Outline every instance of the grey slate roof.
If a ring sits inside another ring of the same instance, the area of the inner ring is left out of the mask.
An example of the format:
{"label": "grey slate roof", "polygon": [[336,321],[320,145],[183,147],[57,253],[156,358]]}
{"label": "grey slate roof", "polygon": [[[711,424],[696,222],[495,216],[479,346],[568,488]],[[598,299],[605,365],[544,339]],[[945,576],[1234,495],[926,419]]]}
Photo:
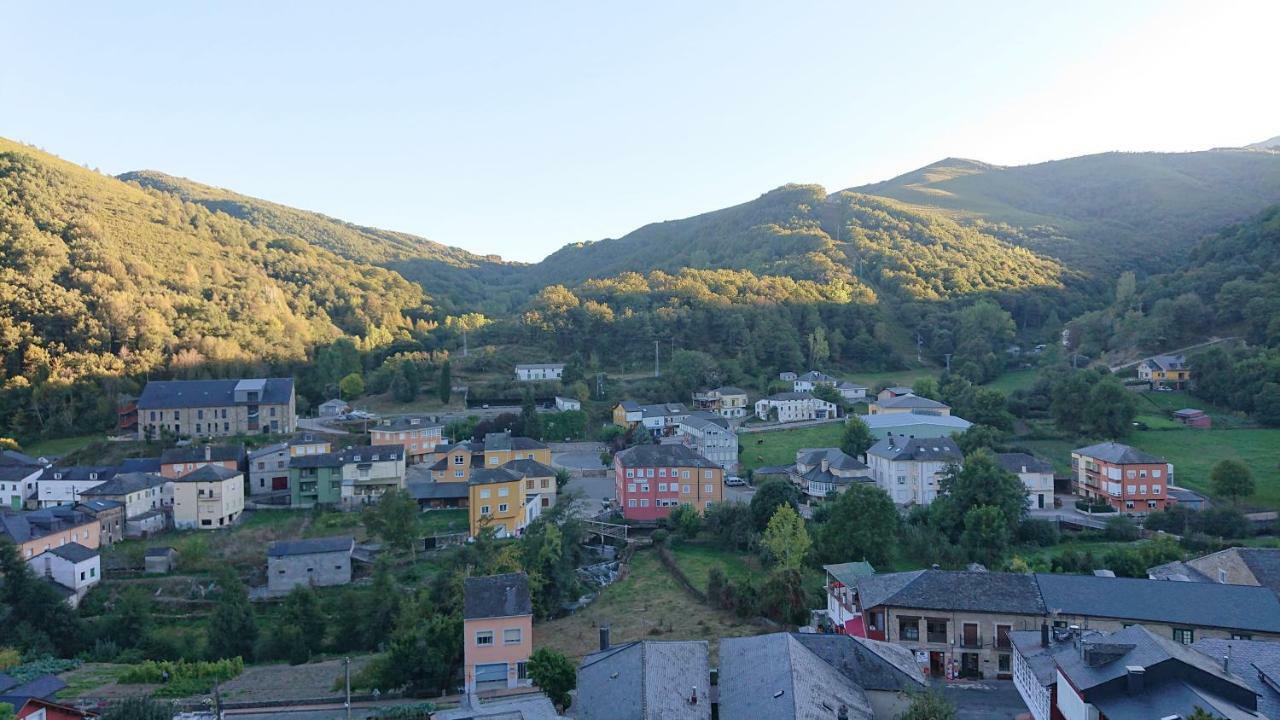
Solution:
{"label": "grey slate roof", "polygon": [[309,468],[332,467],[340,467],[343,463],[339,453],[335,452],[324,453],[294,456],[289,459],[288,467],[292,468]]}
{"label": "grey slate roof", "polygon": [[874,444],[866,453],[893,461],[920,461],[958,463],[963,461],[963,453],[953,439],[946,437],[924,438],[905,438],[901,436],[890,435]]}
{"label": "grey slate roof", "polygon": [[14,465],[0,465],[0,482],[15,482],[23,480],[33,475],[42,474],[43,468],[40,466],[33,466],[13,464]]}
{"label": "grey slate roof", "polygon": [[791,401],[813,399],[818,399],[809,392],[784,391],[769,396],[763,399],[769,401]]}
{"label": "grey slate roof", "polygon": [[714,389],[713,391],[723,396],[730,395],[748,395],[747,391],[733,386],[722,386]]}
{"label": "grey slate roof", "polygon": [[880,408],[898,408],[930,410],[935,410],[948,409],[949,405],[930,399],[912,394],[897,395],[888,399],[875,402]]}
{"label": "grey slate roof", "polygon": [[1224,657],[1229,657],[1228,670],[1249,685],[1258,695],[1258,710],[1268,718],[1280,718],[1280,643],[1262,641],[1213,638],[1197,640],[1191,647],[1204,655],[1212,662],[1221,663]]}
{"label": "grey slate roof", "polygon": [[[223,380],[151,381],[147,383],[137,402],[137,409],[142,410],[178,408],[218,407],[235,405],[234,392],[239,379]],[[265,380],[258,404],[287,404],[293,395],[293,378],[270,378]]]}
{"label": "grey slate roof", "polygon": [[546,449],[550,446],[530,438],[521,436],[512,436],[509,432],[487,433],[480,450],[484,451],[491,450],[499,451],[510,450],[527,450]]}
{"label": "grey slate roof", "polygon": [[715,414],[699,411],[695,411],[681,421],[681,424],[704,431],[716,431],[728,434],[728,423],[727,419]]}
{"label": "grey slate roof", "polygon": [[206,465],[176,479],[175,482],[217,482],[232,478],[242,474],[237,470],[232,470],[219,465]]}
{"label": "grey slate roof", "polygon": [[997,453],[994,458],[1002,468],[1011,473],[1016,474],[1022,473],[1024,468],[1031,473],[1053,473],[1053,464],[1026,453]]}
{"label": "grey slate roof", "polygon": [[79,543],[74,542],[53,548],[47,551],[73,563],[79,563],[89,560],[98,555],[98,551],[89,548]]}
{"label": "grey slate roof", "polygon": [[506,617],[532,614],[532,608],[527,575],[522,572],[487,576],[467,577],[464,582],[464,619],[472,619]]}
{"label": "grey slate roof", "polygon": [[1147,569],[1148,577],[1155,580],[1161,580],[1191,582],[1211,582],[1211,579],[1183,561],[1174,561],[1153,567]]}
{"label": "grey slate roof", "polygon": [[160,476],[148,473],[131,472],[115,474],[110,480],[95,487],[80,492],[80,496],[119,496],[137,492],[143,490],[162,486],[167,480]]}
{"label": "grey slate roof", "polygon": [[660,403],[654,404],[642,405],[638,408],[644,418],[649,418],[685,416],[689,414],[687,408],[681,403]]}
{"label": "grey slate roof", "polygon": [[458,482],[408,481],[406,486],[408,494],[416,500],[460,499],[469,497],[468,483]]}
{"label": "grey slate roof", "polygon": [[159,457],[143,457],[141,458],[127,458],[121,461],[118,467],[119,472],[126,473],[138,472],[145,473],[159,473],[161,465]]}
{"label": "grey slate roof", "polygon": [[932,570],[918,570],[909,572],[862,577],[857,582],[856,587],[862,608],[871,608],[882,605],[916,609],[967,611],[1034,615],[1045,615],[1045,606],[1034,576],[1025,574]]}
{"label": "grey slate roof", "polygon": [[797,633],[791,636],[805,647],[864,690],[920,692],[925,686],[925,678],[911,650],[896,644],[841,634]]}
{"label": "grey slate roof", "polygon": [[550,477],[555,477],[556,473],[555,469],[538,461],[526,458],[506,462],[502,467],[511,469],[521,474],[526,477],[541,478]]}
{"label": "grey slate roof", "polygon": [[354,545],[354,539],[350,536],[336,536],[332,537],[272,542],[269,546],[267,552],[267,557],[277,557],[344,552],[349,553]]}
{"label": "grey slate roof", "polygon": [[689,447],[679,444],[662,444],[660,445],[639,445],[620,452],[616,457],[623,467],[683,467],[720,468],[717,464],[703,457]]}
{"label": "grey slate roof", "polygon": [[375,455],[378,461],[399,460],[404,459],[404,446],[400,444],[380,444],[347,448],[337,453],[339,460],[342,464],[355,463],[366,463],[375,461]]}
{"label": "grey slate roof", "polygon": [[[67,684],[55,675],[49,674],[34,679],[26,683],[16,685],[4,691],[3,697],[0,697],[0,702],[6,702],[5,698],[33,698],[45,700],[50,700],[59,692],[67,688]],[[15,709],[21,709],[20,703]]]}
{"label": "grey slate roof", "polygon": [[838,581],[847,586],[853,586],[859,578],[874,575],[876,571],[871,564],[865,561],[855,561],[843,563],[823,565],[823,569]]}
{"label": "grey slate roof", "polygon": [[113,500],[85,499],[81,499],[77,506],[79,508],[83,508],[88,512],[95,514],[119,508],[125,507],[123,503]]}
{"label": "grey slate roof", "polygon": [[[233,461],[238,462],[245,457],[245,449],[243,445],[214,446],[194,445],[165,449],[161,454],[160,459],[161,464],[189,463],[200,462],[220,462]],[[210,453],[206,456],[206,447]]]}
{"label": "grey slate roof", "polygon": [[285,442],[280,442],[269,445],[250,451],[247,456],[249,460],[254,460],[261,457],[287,452],[290,444]]}
{"label": "grey slate roof", "polygon": [[[955,431],[962,431],[971,427],[972,423],[960,417],[952,415],[910,413],[882,413],[857,416],[872,430],[884,430],[888,431],[916,426],[934,426],[950,428]],[[910,431],[905,431],[900,434],[911,435]]]}
{"label": "grey slate roof", "polygon": [[[587,656],[578,670],[578,687],[574,708],[576,720],[709,720],[711,713],[708,644],[703,641],[640,641],[617,646]],[[729,719],[722,706],[721,717]]]}
{"label": "grey slate roof", "polygon": [[1280,549],[1272,548],[1252,548],[1238,547],[1228,549],[1220,552],[1236,554],[1247,567],[1260,585],[1280,595]]}
{"label": "grey slate roof", "polygon": [[416,430],[421,430],[433,428],[440,429],[444,427],[438,423],[431,422],[428,418],[421,416],[401,416],[399,417],[383,419],[380,423],[370,428],[373,430],[385,431]]}
{"label": "grey slate roof", "polygon": [[1081,575],[1035,574],[1046,609],[1072,615],[1086,615],[1136,621],[1146,621],[1280,634],[1280,600],[1267,588],[1213,583],[1177,582],[1128,578],[1105,578]]}
{"label": "grey slate roof", "polygon": [[839,717],[842,707],[848,720],[874,720],[874,714],[863,689],[808,648],[794,636],[783,632],[760,636],[722,639],[720,644],[719,715],[726,720],[748,719],[759,720],[804,720]]}
{"label": "grey slate roof", "polygon": [[1131,464],[1164,464],[1164,459],[1121,443],[1111,442],[1105,442],[1073,450],[1073,453],[1110,463],[1122,465]]}
{"label": "grey slate roof", "polygon": [[105,482],[115,475],[117,471],[116,467],[106,466],[64,466],[60,467],[50,466],[45,468],[39,479],[41,482],[58,481],[93,482]]}
{"label": "grey slate roof", "polygon": [[497,468],[485,468],[473,471],[468,480],[468,485],[477,485],[510,482],[522,480],[525,475],[505,465]]}
{"label": "grey slate roof", "polygon": [[812,382],[833,382],[837,379],[820,371],[815,371],[811,370],[795,378],[800,381]]}
{"label": "grey slate roof", "polygon": [[847,454],[838,448],[803,448],[797,451],[797,463],[812,466],[819,466],[824,458],[828,463],[828,467],[840,470],[863,470],[868,469],[866,464]]}
{"label": "grey slate roof", "polygon": [[461,707],[437,712],[431,715],[432,720],[561,720],[562,716],[557,713],[553,704],[545,695],[538,694],[529,696],[504,698],[500,697],[485,700],[477,707]]}

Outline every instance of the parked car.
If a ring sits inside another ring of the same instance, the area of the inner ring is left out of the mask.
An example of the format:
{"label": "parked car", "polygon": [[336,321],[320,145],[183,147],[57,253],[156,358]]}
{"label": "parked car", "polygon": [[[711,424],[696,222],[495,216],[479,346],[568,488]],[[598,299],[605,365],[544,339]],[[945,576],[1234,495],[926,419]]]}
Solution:
{"label": "parked car", "polygon": [[748,484],[743,478],[736,476],[726,476],[724,481],[727,486],[744,486]]}

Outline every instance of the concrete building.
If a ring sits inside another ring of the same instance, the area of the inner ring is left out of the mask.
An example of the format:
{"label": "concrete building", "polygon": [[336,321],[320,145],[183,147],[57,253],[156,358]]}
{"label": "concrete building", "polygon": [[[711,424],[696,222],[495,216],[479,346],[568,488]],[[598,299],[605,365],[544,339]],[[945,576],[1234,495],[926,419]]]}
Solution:
{"label": "concrete building", "polygon": [[166,434],[178,437],[221,437],[254,433],[291,433],[297,429],[296,398],[292,378],[267,378],[263,379],[166,381],[149,381],[137,402],[139,440]]}
{"label": "concrete building", "polygon": [[585,657],[577,671],[577,697],[573,706],[578,720],[710,720],[712,713],[708,644],[704,641],[641,641],[615,645],[610,643],[608,626],[602,626],[600,650]]}
{"label": "concrete building", "polygon": [[562,412],[579,411],[582,409],[580,400],[563,396],[555,396],[555,405],[557,410]]}
{"label": "concrete building", "polygon": [[112,500],[87,499],[76,504],[75,509],[97,519],[100,530],[100,545],[108,546],[126,538],[126,527],[125,508],[122,503]]}
{"label": "concrete building", "polygon": [[870,470],[866,464],[836,448],[802,448],[796,452],[796,461],[788,473],[789,479],[799,487],[806,497],[814,501],[824,500],[832,494],[842,494],[855,482],[872,482]]}
{"label": "concrete building", "polygon": [[399,444],[404,446],[406,463],[410,465],[427,461],[438,446],[444,442],[442,425],[430,422],[427,418],[419,416],[406,416],[402,417],[383,419],[380,423],[370,428],[371,445],[388,445]]}
{"label": "concrete building", "polygon": [[5,537],[17,546],[20,556],[25,560],[29,560],[46,551],[71,543],[77,543],[91,549],[97,549],[100,545],[101,526],[97,518],[72,506],[65,505],[24,512],[0,509],[0,536]]}
{"label": "concrete building", "polygon": [[522,382],[539,381],[560,381],[565,365],[564,363],[531,363],[529,364],[516,364],[515,369],[515,379]]}
{"label": "concrete building", "polygon": [[237,470],[230,470],[222,466],[210,464],[189,473],[174,481],[174,497],[173,514],[174,526],[179,529],[195,529],[210,530],[229,527],[238,520],[244,509],[244,475]]}
{"label": "concrete building", "polygon": [[89,466],[55,467],[45,467],[38,479],[34,500],[37,508],[46,508],[67,505],[73,505],[80,501],[82,493],[104,483],[116,474],[116,468],[108,466]]}
{"label": "concrete building", "polygon": [[903,395],[898,395],[882,399],[878,398],[868,406],[868,414],[873,415],[908,414],[950,416],[950,406],[931,399],[918,396],[912,393]]}
{"label": "concrete building", "polygon": [[964,454],[950,437],[914,438],[890,435],[867,450],[866,457],[872,479],[899,505],[929,505],[937,496],[941,479],[949,467],[962,465]]}
{"label": "concrete building", "polygon": [[238,472],[245,461],[246,455],[244,446],[239,444],[223,446],[204,444],[170,448],[162,451],[160,458],[160,476],[174,480],[207,465],[213,465]]}
{"label": "concrete building", "polygon": [[272,542],[267,551],[267,586],[269,596],[283,596],[298,586],[325,587],[350,584],[352,575],[352,554],[355,544],[354,539],[348,536]]}
{"label": "concrete building", "polygon": [[762,420],[774,419],[781,423],[831,419],[837,417],[838,411],[834,404],[816,397],[807,392],[782,392],[763,398],[755,403],[755,415]]}
{"label": "concrete building", "polygon": [[1161,458],[1120,443],[1106,442],[1072,450],[1071,457],[1076,493],[1089,500],[1107,504],[1120,512],[1143,513],[1165,509],[1168,503],[1167,488],[1173,477],[1173,466]]}
{"label": "concrete building", "polygon": [[533,648],[532,604],[527,576],[523,573],[509,573],[500,575],[469,577],[464,580],[463,644],[464,648],[464,687],[467,692],[500,688],[511,688],[528,685],[527,664]]}
{"label": "concrete building", "polygon": [[890,414],[863,415],[859,417],[868,427],[874,437],[882,439],[891,434],[895,435],[921,438],[953,436],[968,429],[973,424],[960,417],[949,415],[906,413],[892,413]]}
{"label": "concrete building", "polygon": [[656,520],[669,515],[672,509],[683,504],[690,505],[700,512],[704,512],[709,505],[723,501],[723,468],[686,447],[678,444],[636,446],[618,453],[614,456],[615,499],[624,516],[628,520]]}
{"label": "concrete building", "polygon": [[735,472],[738,466],[739,444],[737,434],[730,429],[725,418],[698,410],[682,420],[677,426],[675,437],[683,444],[692,449],[703,457],[719,465],[728,472]]}
{"label": "concrete building", "polygon": [[1006,471],[1018,476],[1028,493],[1027,501],[1029,509],[1053,508],[1054,504],[1054,471],[1051,463],[1025,453],[997,453],[995,457],[998,464]]}
{"label": "concrete building", "polygon": [[100,556],[97,548],[89,548],[78,543],[73,542],[50,549],[29,560],[28,564],[37,575],[48,579],[67,591],[65,595],[67,602],[73,607],[77,607],[80,601],[89,590],[101,580]]}
{"label": "concrete building", "polygon": [[25,508],[28,500],[36,494],[38,481],[44,470],[44,465],[29,465],[13,462],[6,462],[4,457],[0,455],[0,507],[7,507],[13,510],[21,510]]}
{"label": "concrete building", "polygon": [[178,554],[175,548],[167,547],[155,547],[147,548],[144,554],[144,566],[146,574],[167,574],[176,571]]}
{"label": "concrete building", "polygon": [[710,412],[725,418],[734,419],[745,418],[748,413],[748,395],[746,391],[732,386],[723,386],[714,389],[693,393],[693,402],[695,410]]}
{"label": "concrete building", "polygon": [[350,406],[347,402],[341,399],[336,398],[325,401],[317,407],[318,416],[322,418],[339,416],[349,412]]}

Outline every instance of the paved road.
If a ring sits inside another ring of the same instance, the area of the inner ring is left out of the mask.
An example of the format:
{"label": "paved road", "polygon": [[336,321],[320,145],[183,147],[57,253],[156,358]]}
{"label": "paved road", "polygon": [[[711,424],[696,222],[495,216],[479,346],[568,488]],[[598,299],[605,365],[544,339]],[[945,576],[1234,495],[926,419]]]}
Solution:
{"label": "paved road", "polygon": [[1001,680],[984,680],[980,681],[946,682],[935,681],[930,683],[954,704],[957,710],[956,720],[1014,720],[1024,716],[1029,717],[1028,709],[1011,681]]}
{"label": "paved road", "polygon": [[[1174,355],[1183,354],[1188,351],[1210,346],[1218,343],[1240,339],[1238,337],[1232,336],[1233,337],[1216,338],[1216,337],[1201,343],[1157,354],[1160,355]],[[1110,372],[1115,373],[1119,371],[1136,365],[1155,356],[1153,355],[1122,364],[1108,367]]]}

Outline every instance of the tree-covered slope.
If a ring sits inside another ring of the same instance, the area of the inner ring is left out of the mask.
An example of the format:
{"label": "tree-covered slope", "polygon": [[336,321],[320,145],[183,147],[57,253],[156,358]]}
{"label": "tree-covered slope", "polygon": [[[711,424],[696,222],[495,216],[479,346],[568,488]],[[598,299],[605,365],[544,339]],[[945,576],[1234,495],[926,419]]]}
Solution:
{"label": "tree-covered slope", "polygon": [[149,190],[97,173],[20,144],[0,139],[0,383],[39,382],[100,374],[137,374],[173,364],[302,359],[310,346],[344,335],[390,334],[428,311],[422,289],[393,272],[352,261],[290,233],[271,231],[157,190]]}
{"label": "tree-covered slope", "polygon": [[520,293],[513,299],[500,290],[521,270],[518,264],[506,263],[496,256],[481,256],[410,234],[357,225],[314,212],[301,210],[147,169],[121,174],[119,179],[174,195],[266,230],[298,238],[351,260],[392,269],[423,287],[436,307],[445,312],[479,309],[495,314],[509,309],[523,299]]}
{"label": "tree-covered slope", "polygon": [[951,158],[887,181],[853,189],[857,192],[885,197],[915,206],[942,211],[981,230],[998,234],[1012,227],[1016,230],[1010,239],[1039,253],[1056,257],[1074,266],[1112,275],[1127,267],[1155,273],[1167,269],[1203,235],[1244,219],[1280,199],[1280,154],[1239,150],[1215,150],[1189,153],[1106,153],[1017,167],[1002,167]]}

